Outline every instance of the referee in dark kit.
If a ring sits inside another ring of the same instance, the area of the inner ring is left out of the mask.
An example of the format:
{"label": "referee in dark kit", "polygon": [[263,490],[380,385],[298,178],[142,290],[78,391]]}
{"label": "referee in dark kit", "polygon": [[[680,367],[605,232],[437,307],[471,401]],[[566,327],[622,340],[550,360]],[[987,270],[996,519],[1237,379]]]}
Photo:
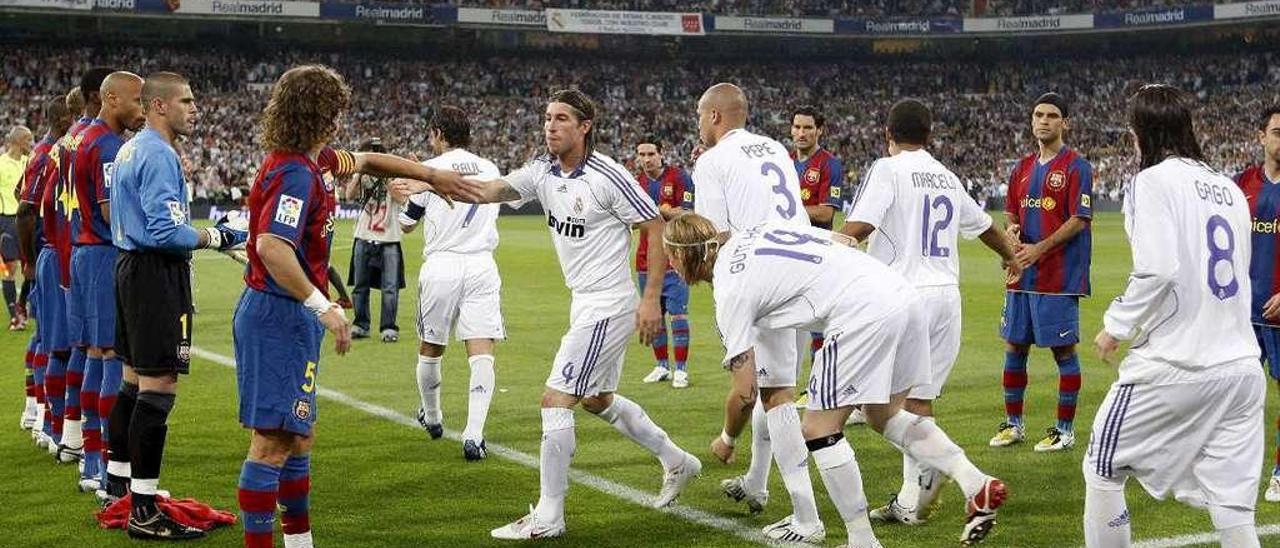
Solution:
{"label": "referee in dark kit", "polygon": [[147,126],[118,151],[111,182],[112,227],[113,242],[121,251],[116,264],[116,348],[124,363],[124,382],[111,414],[107,500],[131,493],[132,509],[127,528],[131,537],[174,540],[202,537],[205,532],[176,522],[157,508],[155,499],[167,431],[167,419],[175,401],[178,375],[188,373],[191,327],[190,251],[199,248],[227,249],[244,242],[248,230],[237,230],[224,221],[212,228],[196,229],[190,223],[186,187],[174,139],[190,134],[197,116],[194,97],[187,79],[174,73],[163,72],[147,76],[142,93]]}

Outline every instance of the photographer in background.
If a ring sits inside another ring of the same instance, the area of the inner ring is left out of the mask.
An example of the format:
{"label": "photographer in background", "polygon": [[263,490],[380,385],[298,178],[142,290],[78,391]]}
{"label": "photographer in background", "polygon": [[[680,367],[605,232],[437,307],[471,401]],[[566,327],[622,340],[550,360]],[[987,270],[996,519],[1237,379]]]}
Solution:
{"label": "photographer in background", "polygon": [[[371,287],[379,288],[382,301],[379,329],[383,343],[398,342],[398,327],[396,323],[399,291],[405,287],[402,251],[400,244],[403,234],[398,220],[402,206],[389,197],[384,180],[366,175],[357,175],[346,184],[345,199],[359,203],[361,207],[354,234],[354,241],[348,278],[353,286],[352,294],[355,314],[352,336],[357,339],[369,337],[370,323],[369,296]],[[386,152],[379,138],[372,138],[360,144],[358,152]]]}

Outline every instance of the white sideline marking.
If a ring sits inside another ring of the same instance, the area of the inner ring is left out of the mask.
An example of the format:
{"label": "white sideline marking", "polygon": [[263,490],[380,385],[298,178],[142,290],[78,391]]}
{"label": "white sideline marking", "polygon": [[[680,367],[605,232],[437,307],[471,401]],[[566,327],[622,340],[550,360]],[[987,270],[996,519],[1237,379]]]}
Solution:
{"label": "white sideline marking", "polygon": [[[1219,542],[1219,537],[1217,533],[1204,533],[1136,542],[1133,548],[1175,548],[1208,544],[1216,546]],[[1280,524],[1258,526],[1257,531],[1259,537],[1264,537],[1280,535]]]}
{"label": "white sideline marking", "polygon": [[[758,529],[744,526],[735,521],[676,503],[670,507],[657,510],[694,523],[721,530],[753,543],[766,544],[770,542]],[[571,469],[569,479],[592,489],[637,505],[650,508],[655,495],[621,484],[587,472]],[[317,395],[344,405],[387,420],[416,429],[421,428],[415,419],[388,408],[360,400],[341,392],[318,386]],[[485,443],[488,453],[535,470],[539,469],[538,457],[499,444]],[[195,356],[234,369],[236,364],[233,358],[193,346],[190,353]],[[461,433],[446,429],[444,437],[461,443]]]}

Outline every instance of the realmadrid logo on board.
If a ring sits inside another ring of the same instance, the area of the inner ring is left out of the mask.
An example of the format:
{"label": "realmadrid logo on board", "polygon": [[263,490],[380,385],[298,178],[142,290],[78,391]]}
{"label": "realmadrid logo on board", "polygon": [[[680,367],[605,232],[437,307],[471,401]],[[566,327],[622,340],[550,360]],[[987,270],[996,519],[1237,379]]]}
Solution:
{"label": "realmadrid logo on board", "polygon": [[297,399],[293,407],[293,414],[300,420],[304,421],[310,419],[312,415],[312,406],[309,401],[302,399]]}
{"label": "realmadrid logo on board", "polygon": [[1061,190],[1065,187],[1066,181],[1065,173],[1061,171],[1055,171],[1048,174],[1047,183],[1050,188],[1054,190]]}

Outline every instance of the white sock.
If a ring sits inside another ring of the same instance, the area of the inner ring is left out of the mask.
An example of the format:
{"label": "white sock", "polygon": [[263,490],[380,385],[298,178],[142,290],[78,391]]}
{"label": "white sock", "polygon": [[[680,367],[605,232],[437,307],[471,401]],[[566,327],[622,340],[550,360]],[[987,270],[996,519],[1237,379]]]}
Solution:
{"label": "white sock", "polygon": [[655,424],[638,404],[620,395],[614,394],[612,404],[597,416],[610,424],[625,436],[646,448],[659,459],[665,469],[670,469],[684,462],[685,452],[673,443],[665,431]]}
{"label": "white sock", "polygon": [[1260,548],[1260,544],[1255,525],[1251,524],[1247,524],[1219,530],[1220,538],[1220,546],[1227,548]]}
{"label": "white sock", "polygon": [[133,478],[130,482],[130,491],[137,494],[144,495],[155,495],[158,488],[158,478],[141,479],[137,478]]}
{"label": "white sock", "polygon": [[771,438],[777,438],[777,443],[772,443],[772,451],[791,499],[796,523],[809,529],[820,524],[807,464],[808,452],[801,430],[799,416],[793,403],[786,403],[767,411],[768,428]]}
{"label": "white sock", "polygon": [[745,476],[745,489],[751,493],[766,493],[773,460],[767,415],[758,399],[752,412],[751,422],[752,426],[752,447],[750,464]]}
{"label": "white sock", "polygon": [[131,463],[126,461],[125,462],[113,460],[107,460],[107,473],[116,476],[123,478],[131,478]]}
{"label": "white sock", "polygon": [[1252,508],[1246,509],[1216,505],[1210,505],[1208,509],[1212,522],[1219,533],[1221,546],[1227,548],[1259,548],[1260,544],[1255,525],[1256,521],[1255,512]]}
{"label": "white sock", "polygon": [[961,448],[954,443],[933,421],[902,410],[887,421],[883,436],[903,452],[917,460],[920,466],[928,466],[938,470],[955,480],[962,489],[967,497],[973,497],[982,489],[988,477],[969,461]]}
{"label": "white sock", "polygon": [[42,430],[44,422],[46,411],[46,404],[40,403],[36,403],[36,422],[33,430]]}
{"label": "white sock", "polygon": [[1130,516],[1126,506],[1123,488],[1123,483],[1102,485],[1096,485],[1086,479],[1086,486],[1084,516],[1084,532],[1086,548],[1125,548],[1131,545],[1131,535]]}
{"label": "white sock", "polygon": [[284,534],[283,536],[285,548],[313,548],[313,543],[311,530],[306,532],[297,534]]}
{"label": "white sock", "polygon": [[30,414],[35,412],[36,406],[36,398],[33,396],[27,396],[25,402],[25,409],[26,413]]}
{"label": "white sock", "polygon": [[568,486],[568,474],[572,457],[576,449],[576,444],[573,409],[561,408],[545,408],[541,410],[543,430],[540,453],[540,498],[533,512],[540,523],[561,523],[564,518],[564,504]]}
{"label": "white sock", "polygon": [[917,461],[909,455],[904,453],[903,456],[903,482],[897,497],[898,504],[904,508],[910,510],[914,510],[918,508],[920,492],[919,475],[920,470]]}
{"label": "white sock", "polygon": [[867,512],[867,503],[859,468],[853,450],[846,439],[842,438],[835,444],[813,451],[812,455],[828,493],[846,526],[849,546],[859,547],[880,545],[873,532]]}
{"label": "white sock", "polygon": [[439,391],[441,383],[441,357],[428,357],[419,355],[417,367],[417,383],[420,391],[422,408],[424,409],[427,422],[434,424],[442,424],[442,417]]}
{"label": "white sock", "polygon": [[463,439],[478,440],[484,440],[483,432],[495,388],[494,355],[477,355],[469,358],[470,374],[467,423],[463,433]]}
{"label": "white sock", "polygon": [[64,419],[63,433],[61,445],[72,449],[83,448],[84,443],[81,420],[76,420]]}

